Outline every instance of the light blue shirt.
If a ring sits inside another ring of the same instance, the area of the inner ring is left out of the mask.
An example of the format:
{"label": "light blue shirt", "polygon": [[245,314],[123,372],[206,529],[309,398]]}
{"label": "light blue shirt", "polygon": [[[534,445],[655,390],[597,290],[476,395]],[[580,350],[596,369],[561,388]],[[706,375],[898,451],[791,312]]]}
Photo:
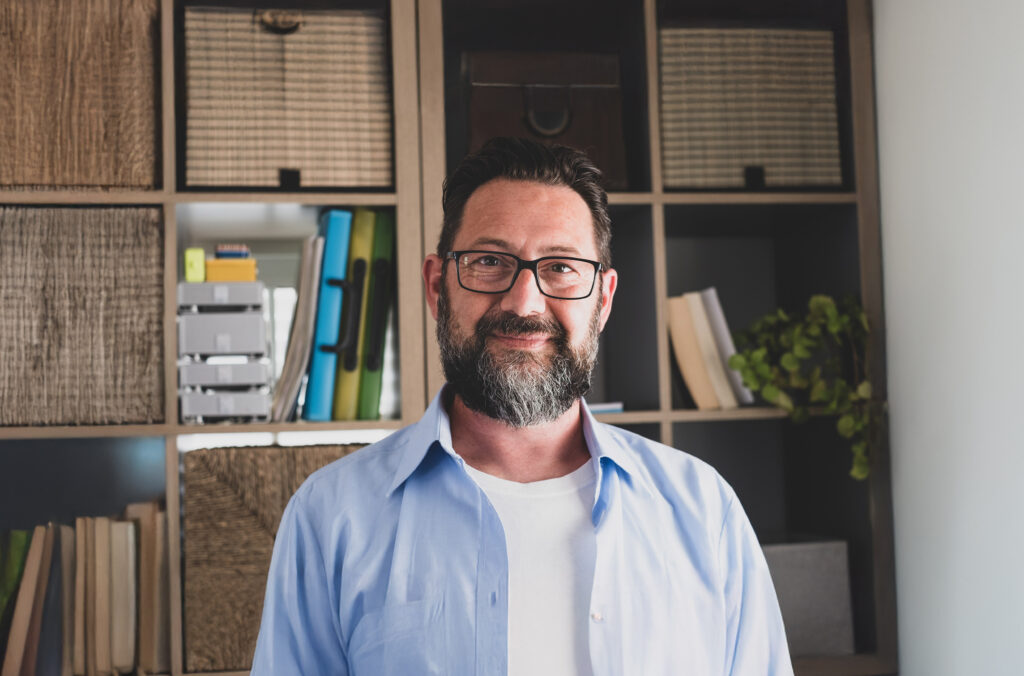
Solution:
{"label": "light blue shirt", "polygon": [[[419,422],[315,472],[292,497],[281,521],[274,548],[252,674],[272,676],[329,674],[343,676],[504,675],[507,667],[508,567],[504,532],[496,512],[453,450],[449,422],[439,393]],[[591,661],[595,675],[781,676],[793,674],[776,596],[760,546],[733,491],[710,466],[684,453],[596,421],[583,404],[584,436],[598,472],[592,517],[596,538],[596,558],[589,616],[578,619],[588,623]]]}

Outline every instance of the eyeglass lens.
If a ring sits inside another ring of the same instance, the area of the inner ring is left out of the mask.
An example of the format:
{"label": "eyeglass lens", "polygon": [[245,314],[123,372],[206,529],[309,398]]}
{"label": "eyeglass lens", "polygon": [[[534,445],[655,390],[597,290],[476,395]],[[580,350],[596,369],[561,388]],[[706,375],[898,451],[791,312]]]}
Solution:
{"label": "eyeglass lens", "polygon": [[[515,257],[495,252],[466,252],[458,257],[459,282],[469,290],[492,293],[507,291],[512,285],[519,264]],[[569,299],[586,297],[591,292],[596,273],[595,266],[589,262],[567,258],[545,258],[537,263],[537,281],[542,292],[549,295]]]}

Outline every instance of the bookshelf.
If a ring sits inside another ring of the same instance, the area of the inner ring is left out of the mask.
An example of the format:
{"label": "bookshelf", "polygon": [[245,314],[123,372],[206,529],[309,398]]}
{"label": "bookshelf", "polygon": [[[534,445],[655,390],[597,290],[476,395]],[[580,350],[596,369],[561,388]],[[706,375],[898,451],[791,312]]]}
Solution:
{"label": "bookshelf", "polygon": [[[613,223],[613,260],[624,280],[601,349],[603,399],[624,401],[625,411],[597,417],[706,458],[735,485],[748,510],[764,514],[765,529],[809,530],[850,540],[857,655],[795,658],[799,676],[879,676],[897,672],[895,599],[888,447],[882,442],[868,483],[854,484],[846,475],[847,453],[830,437],[829,420],[821,417],[802,430],[790,425],[780,410],[758,406],[726,411],[697,411],[689,401],[673,361],[666,328],[666,298],[713,283],[742,306],[733,328],[774,306],[822,290],[859,294],[873,327],[871,380],[885,397],[885,361],[869,0],[830,0],[821,11],[812,2],[762,3],[751,0],[675,0],[518,2],[514,0],[371,0],[343,5],[380,9],[388,16],[395,183],[387,189],[280,191],[185,188],[183,179],[183,0],[157,0],[157,185],[151,189],[0,189],[0,206],[147,206],[160,208],[163,218],[163,420],[151,424],[0,427],[0,450],[19,455],[41,443],[71,448],[84,438],[83,455],[106,440],[120,447],[133,440],[163,443],[162,492],[170,515],[180,512],[180,441],[189,436],[392,430],[416,421],[442,382],[433,323],[424,307],[419,272],[422,256],[434,250],[442,219],[440,199],[442,178],[466,149],[466,114],[458,89],[460,53],[479,48],[614,52],[622,63],[629,188],[608,194]],[[394,209],[397,224],[399,417],[377,422],[186,425],[179,422],[177,406],[176,292],[183,248],[191,241],[216,236],[192,216],[208,207],[269,210],[290,204],[311,212],[332,205]],[[657,37],[660,26],[683,17],[721,21],[728,25],[792,20],[793,16],[837,22],[838,54],[844,185],[835,189],[780,191],[670,190],[663,182]],[[172,675],[184,674],[180,523],[170,519]],[[804,262],[818,252],[826,252],[815,265]],[[152,484],[153,467],[146,468],[143,483]],[[700,261],[721,262],[726,273]],[[0,454],[0,469],[13,466]],[[783,242],[805,256],[786,252]],[[83,498],[83,510],[97,503]],[[686,256],[694,265],[677,265]],[[332,4],[311,0],[315,8]]]}

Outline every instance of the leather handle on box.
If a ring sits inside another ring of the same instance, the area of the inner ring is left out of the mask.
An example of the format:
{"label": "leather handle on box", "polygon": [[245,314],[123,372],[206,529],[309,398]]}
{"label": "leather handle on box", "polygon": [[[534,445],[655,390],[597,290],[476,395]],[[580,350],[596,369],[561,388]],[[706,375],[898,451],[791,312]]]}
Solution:
{"label": "leather handle on box", "polygon": [[287,35],[296,32],[302,25],[302,16],[299,12],[287,10],[269,9],[265,10],[256,10],[254,13],[256,20],[261,24],[263,28],[269,32],[280,35]]}
{"label": "leather handle on box", "polygon": [[544,137],[554,137],[563,133],[568,127],[572,119],[570,87],[564,86],[549,86],[527,85],[524,88],[524,105],[526,112],[526,125],[530,131]]}
{"label": "leather handle on box", "polygon": [[333,286],[339,286],[345,290],[345,306],[342,313],[341,324],[339,331],[339,342],[335,345],[320,345],[320,351],[335,353],[342,357],[343,368],[348,371],[354,371],[358,366],[357,346],[359,337],[363,289],[366,280],[367,266],[366,260],[360,258],[353,262],[347,279],[328,279],[327,283]]}

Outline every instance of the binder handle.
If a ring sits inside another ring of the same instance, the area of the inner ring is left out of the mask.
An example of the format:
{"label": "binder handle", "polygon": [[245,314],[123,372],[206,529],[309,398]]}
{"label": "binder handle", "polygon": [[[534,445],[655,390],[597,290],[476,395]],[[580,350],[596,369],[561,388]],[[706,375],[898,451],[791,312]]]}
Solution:
{"label": "binder handle", "polygon": [[357,346],[358,342],[363,291],[366,280],[367,264],[366,260],[361,258],[353,261],[347,279],[327,278],[327,284],[343,288],[347,299],[342,313],[341,326],[339,330],[339,342],[335,345],[323,345],[319,348],[325,352],[333,352],[343,357],[342,364],[346,371],[354,371],[358,366]]}
{"label": "binder handle", "polygon": [[376,371],[381,368],[384,348],[384,335],[391,294],[391,261],[384,258],[377,258],[373,264],[373,272],[374,286],[372,290],[371,307],[367,308],[370,313],[368,328],[368,344],[366,345],[365,362],[367,370]]}

